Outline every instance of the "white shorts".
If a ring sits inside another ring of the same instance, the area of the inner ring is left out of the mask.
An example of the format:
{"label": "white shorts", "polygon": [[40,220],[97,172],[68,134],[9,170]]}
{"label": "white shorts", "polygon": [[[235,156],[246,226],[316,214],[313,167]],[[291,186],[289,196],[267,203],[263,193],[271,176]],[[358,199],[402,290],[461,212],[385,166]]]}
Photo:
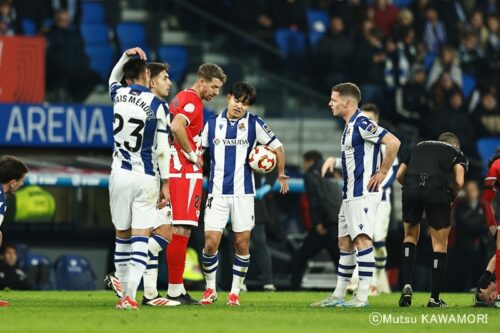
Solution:
{"label": "white shorts", "polygon": [[365,234],[372,239],[375,226],[377,209],[381,200],[381,195],[378,193],[342,201],[341,207],[339,213],[339,228],[338,237],[350,236],[353,241],[359,234]]}
{"label": "white shorts", "polygon": [[240,232],[252,230],[255,224],[254,207],[254,196],[209,196],[206,203],[204,217],[205,231],[217,231],[222,232],[230,218],[233,232]]}
{"label": "white shorts", "polygon": [[381,201],[378,207],[376,215],[376,219],[374,233],[373,241],[378,242],[382,241],[386,239],[388,233],[388,229],[390,221],[391,209],[391,202],[388,200],[384,201]]}
{"label": "white shorts", "polygon": [[154,228],[155,229],[161,226],[162,225],[172,225],[172,209],[170,205],[157,210],[157,216],[155,221]]}
{"label": "white shorts", "polygon": [[153,227],[157,219],[158,212],[156,207],[159,197],[160,182],[158,178],[143,174],[129,172],[125,170],[112,169],[109,181],[110,203],[112,222],[117,230],[126,230],[130,228],[139,229],[147,229]]}

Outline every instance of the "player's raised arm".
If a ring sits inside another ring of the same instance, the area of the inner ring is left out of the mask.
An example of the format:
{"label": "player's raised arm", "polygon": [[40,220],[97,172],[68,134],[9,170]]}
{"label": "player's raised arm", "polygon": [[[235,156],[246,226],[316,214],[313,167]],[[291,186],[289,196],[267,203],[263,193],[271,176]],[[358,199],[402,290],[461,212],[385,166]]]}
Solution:
{"label": "player's raised arm", "polygon": [[138,55],[140,59],[146,60],[146,55],[144,51],[139,47],[135,47],[125,51],[122,56],[114,67],[110,75],[109,81],[108,81],[111,99],[113,100],[116,94],[116,90],[121,87],[120,83],[124,75],[123,71],[123,67],[128,60],[134,55]]}

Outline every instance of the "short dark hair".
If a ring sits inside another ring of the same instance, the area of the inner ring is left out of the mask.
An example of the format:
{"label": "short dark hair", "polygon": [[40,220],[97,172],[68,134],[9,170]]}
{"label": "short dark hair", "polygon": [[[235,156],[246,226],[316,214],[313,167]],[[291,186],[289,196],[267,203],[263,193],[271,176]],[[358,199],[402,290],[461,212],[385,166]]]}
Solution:
{"label": "short dark hair", "polygon": [[334,92],[338,92],[340,96],[348,96],[353,97],[357,100],[358,104],[361,100],[361,92],[359,88],[356,84],[349,82],[345,82],[347,83],[341,83],[336,85],[332,87],[332,91]]}
{"label": "short dark hair", "polygon": [[372,103],[366,103],[361,106],[361,110],[364,111],[374,113],[378,118],[380,115],[380,111],[376,104]]}
{"label": "short dark hair", "polygon": [[151,62],[147,64],[148,69],[150,70],[151,78],[153,78],[157,76],[159,74],[164,71],[168,71],[168,70],[170,66],[166,63],[155,62]]}
{"label": "short dark hair", "polygon": [[235,83],[234,83],[229,92],[229,94],[233,96],[240,101],[248,103],[249,105],[253,105],[256,99],[256,89],[251,83],[243,81],[239,81]]}
{"label": "short dark hair", "polygon": [[313,150],[309,151],[308,150],[305,154],[304,152],[303,159],[306,161],[312,161],[315,163],[322,160],[323,158],[322,154],[319,151]]}
{"label": "short dark hair", "polygon": [[5,156],[0,159],[0,184],[5,184],[12,180],[19,180],[27,174],[29,170],[25,163],[19,159],[13,156]]}
{"label": "short dark hair", "polygon": [[139,79],[141,75],[145,73],[148,68],[146,61],[139,58],[134,58],[129,60],[124,64],[123,69],[123,74],[125,78],[133,81]]}
{"label": "short dark hair", "polygon": [[226,75],[221,67],[215,64],[210,63],[206,63],[201,65],[198,69],[197,75],[202,78],[208,81],[213,80],[211,79],[216,78],[220,80],[224,83],[225,83],[227,79]]}
{"label": "short dark hair", "polygon": [[490,168],[497,159],[500,159],[500,146],[498,147],[497,147],[494,154],[490,159],[488,162],[488,168]]}
{"label": "short dark hair", "polygon": [[452,145],[460,146],[460,142],[458,137],[453,133],[451,132],[444,132],[439,136],[438,141],[445,142]]}

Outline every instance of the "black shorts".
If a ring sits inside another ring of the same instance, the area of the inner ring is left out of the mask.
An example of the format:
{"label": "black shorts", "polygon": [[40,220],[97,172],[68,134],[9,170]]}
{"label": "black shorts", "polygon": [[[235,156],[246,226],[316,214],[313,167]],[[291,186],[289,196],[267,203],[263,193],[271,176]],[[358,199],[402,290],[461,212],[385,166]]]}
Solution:
{"label": "black shorts", "polygon": [[441,201],[436,202],[430,198],[437,196],[436,195],[436,191],[441,191],[438,189],[415,187],[414,186],[408,187],[404,186],[403,191],[402,203],[403,205],[403,222],[415,225],[421,222],[424,210],[425,208],[425,211],[429,226],[437,230],[451,226],[451,201]]}

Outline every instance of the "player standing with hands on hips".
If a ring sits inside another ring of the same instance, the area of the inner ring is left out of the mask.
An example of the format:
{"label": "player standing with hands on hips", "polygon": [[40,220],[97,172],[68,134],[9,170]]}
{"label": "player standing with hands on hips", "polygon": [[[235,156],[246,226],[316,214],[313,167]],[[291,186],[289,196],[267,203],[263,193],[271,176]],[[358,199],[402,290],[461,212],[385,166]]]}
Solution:
{"label": "player standing with hands on hips", "polygon": [[[358,107],[361,97],[360,89],[354,83],[341,83],[333,87],[329,104],[334,116],[342,117],[346,123],[341,140],[341,159],[329,158],[325,160],[322,169],[323,177],[328,171],[333,173],[334,165],[341,166],[344,179],[343,198],[339,214],[339,229],[338,238],[340,253],[337,284],[334,293],[323,300],[310,305],[316,307],[368,307],[368,294],[375,266],[374,254],[372,241],[376,219],[376,213],[382,194],[379,188],[389,171],[395,159],[401,142],[396,137],[361,113]],[[350,300],[345,303],[344,298],[356,264],[359,266],[359,285],[357,294]],[[382,144],[386,146],[386,158],[381,162],[378,155]]]}
{"label": "player standing with hands on hips", "polygon": [[230,219],[234,236],[235,257],[233,263],[233,276],[232,287],[227,300],[227,305],[239,305],[239,293],[247,272],[250,262],[250,255],[249,251],[251,232],[255,224],[254,211],[254,204],[255,188],[253,172],[248,163],[248,158],[255,145],[260,144],[268,146],[276,152],[280,193],[284,194],[288,192],[288,184],[284,169],[285,165],[284,147],[274,134],[262,120],[248,111],[256,98],[256,90],[249,82],[236,82],[232,87],[227,97],[228,107],[220,114],[209,119],[203,130],[202,141],[203,148],[209,150],[210,158],[210,175],[208,185],[208,196],[205,212],[205,245],[203,251],[203,269],[207,286],[200,302],[204,304],[211,304],[217,300],[216,285],[216,275],[218,264],[218,250],[223,230]]}
{"label": "player standing with hands on hips", "polygon": [[198,225],[202,195],[202,187],[203,177],[202,173],[201,134],[203,127],[203,100],[209,101],[219,94],[220,90],[226,79],[226,75],[220,67],[214,64],[207,63],[200,66],[197,73],[198,79],[191,88],[179,92],[170,104],[170,111],[174,117],[171,124],[171,130],[174,140],[173,145],[175,149],[172,153],[170,164],[170,173],[169,186],[172,209],[172,217],[173,231],[171,243],[167,248],[168,276],[168,299],[178,301],[182,304],[200,305],[186,291],[183,284],[183,276],[185,264],[187,246],[191,232],[191,228]]}

